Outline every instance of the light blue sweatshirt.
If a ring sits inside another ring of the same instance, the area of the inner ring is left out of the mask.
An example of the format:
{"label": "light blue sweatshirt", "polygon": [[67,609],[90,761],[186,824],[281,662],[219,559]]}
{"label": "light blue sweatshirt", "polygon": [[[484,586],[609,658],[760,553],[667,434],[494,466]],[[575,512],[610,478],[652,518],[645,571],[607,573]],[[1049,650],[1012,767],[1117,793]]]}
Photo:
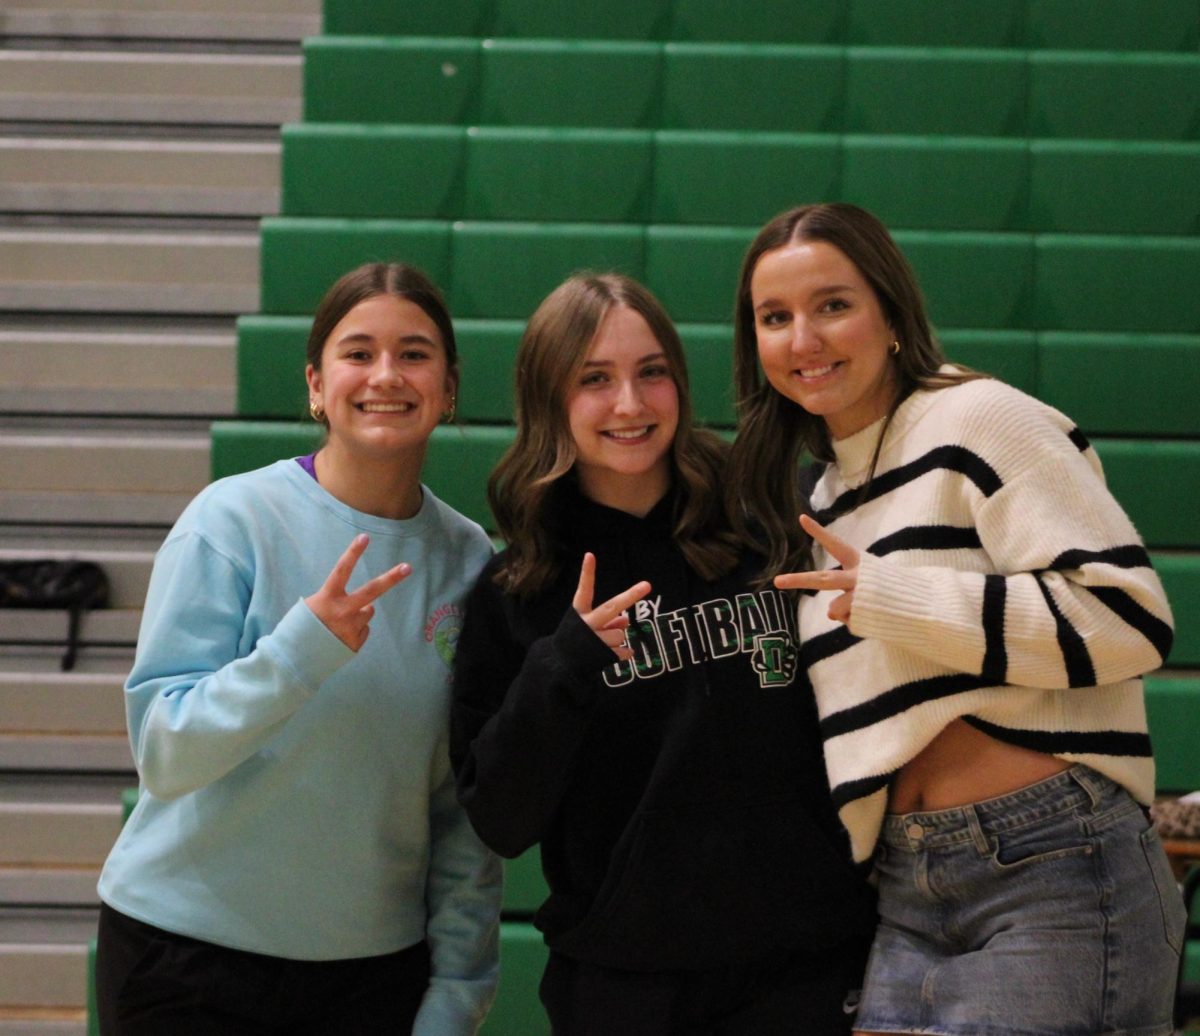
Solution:
{"label": "light blue sweatshirt", "polygon": [[[386,954],[429,939],[433,977],[414,1032],[426,1036],[473,1034],[495,991],[501,879],[498,861],[480,844],[458,804],[447,752],[450,665],[461,622],[460,603],[492,549],[483,530],[424,490],[423,507],[411,520],[388,520],[355,511],[330,495],[292,459],[209,485],[187,508],[156,555],[134,662],[126,687],[127,721],[141,783],[138,803],[104,866],[98,889],[103,900],[121,913],[166,930],[238,949],[293,959],[326,960]],[[350,589],[406,560],[413,574],[378,600],[368,640],[356,655],[325,627],[302,600],[321,586],[339,556],[360,531],[371,539],[349,582]]]}

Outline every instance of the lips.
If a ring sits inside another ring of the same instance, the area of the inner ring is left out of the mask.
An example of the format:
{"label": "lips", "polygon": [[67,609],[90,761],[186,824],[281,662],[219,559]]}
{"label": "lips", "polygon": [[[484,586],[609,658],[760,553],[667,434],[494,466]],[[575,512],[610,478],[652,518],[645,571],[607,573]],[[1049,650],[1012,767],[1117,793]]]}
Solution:
{"label": "lips", "polygon": [[601,433],[604,437],[623,442],[626,441],[635,441],[646,437],[653,431],[656,426],[650,425],[637,428],[625,429],[613,429],[605,431]]}
{"label": "lips", "polygon": [[356,408],[365,413],[404,413],[416,408],[414,404],[405,402],[367,401],[356,404]]}
{"label": "lips", "polygon": [[801,368],[796,371],[802,378],[811,379],[816,379],[828,375],[841,365],[839,361],[819,367]]}

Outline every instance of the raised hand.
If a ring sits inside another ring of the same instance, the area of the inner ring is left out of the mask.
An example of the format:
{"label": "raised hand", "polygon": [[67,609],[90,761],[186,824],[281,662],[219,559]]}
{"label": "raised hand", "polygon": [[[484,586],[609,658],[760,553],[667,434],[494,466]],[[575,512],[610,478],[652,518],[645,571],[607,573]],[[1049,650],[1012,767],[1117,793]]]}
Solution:
{"label": "raised hand", "polygon": [[589,552],[584,554],[579,583],[572,602],[575,609],[584,621],[616,655],[622,661],[630,659],[634,653],[626,641],[626,630],[629,624],[628,618],[623,612],[650,592],[651,584],[646,581],[639,582],[594,608],[593,603],[596,560],[594,554]]}
{"label": "raised hand", "polygon": [[773,581],[776,588],[788,590],[838,590],[843,591],[831,602],[828,612],[829,619],[844,623],[848,622],[853,604],[853,594],[856,587],[860,553],[857,549],[833,534],[808,515],[801,515],[799,520],[802,528],[835,560],[840,563],[841,568],[779,574]]}
{"label": "raised hand", "polygon": [[346,645],[357,652],[367,640],[370,622],[375,612],[373,602],[412,573],[408,563],[399,564],[388,571],[369,580],[352,592],[347,592],[347,585],[352,572],[368,545],[368,536],[359,533],[336,563],[320,589],[305,599],[312,612]]}

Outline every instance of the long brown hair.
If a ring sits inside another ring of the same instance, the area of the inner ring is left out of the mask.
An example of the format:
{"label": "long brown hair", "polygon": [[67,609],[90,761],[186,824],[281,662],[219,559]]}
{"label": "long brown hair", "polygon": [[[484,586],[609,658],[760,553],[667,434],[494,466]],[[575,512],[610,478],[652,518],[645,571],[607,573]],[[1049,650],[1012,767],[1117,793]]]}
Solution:
{"label": "long brown hair", "polygon": [[759,260],[767,253],[795,242],[822,241],[835,246],[854,264],[871,287],[901,349],[888,360],[896,366],[898,392],[883,422],[867,482],[872,478],[885,433],[898,407],[914,390],[943,388],[984,375],[963,368],[954,372],[939,371],[946,359],[929,323],[921,290],[908,262],[883,224],[868,211],[846,203],[807,205],[784,212],[767,223],[750,244],[741,267],[734,312],[734,372],[738,433],[730,458],[726,497],[732,521],[742,537],[767,554],[766,575],[810,566],[810,543],[799,527],[796,516],[807,503],[802,497],[798,467],[804,454],[823,462],[834,459],[827,423],[776,391],[764,377],[759,363],[751,281]]}
{"label": "long brown hair", "polygon": [[679,417],[671,452],[672,480],[677,489],[674,535],[690,565],[705,578],[712,578],[733,568],[738,554],[735,538],[725,518],[719,489],[726,448],[715,435],[694,427],[684,352],[677,331],[660,303],[640,284],[621,274],[582,272],[571,277],[548,295],[528,321],[515,361],[515,441],[495,468],[488,482],[488,499],[500,533],[509,546],[496,581],[507,591],[527,598],[541,591],[557,574],[560,561],[554,549],[549,506],[555,484],[572,470],[578,452],[569,427],[566,402],[605,316],[616,306],[625,306],[643,317],[661,346],[677,390]]}

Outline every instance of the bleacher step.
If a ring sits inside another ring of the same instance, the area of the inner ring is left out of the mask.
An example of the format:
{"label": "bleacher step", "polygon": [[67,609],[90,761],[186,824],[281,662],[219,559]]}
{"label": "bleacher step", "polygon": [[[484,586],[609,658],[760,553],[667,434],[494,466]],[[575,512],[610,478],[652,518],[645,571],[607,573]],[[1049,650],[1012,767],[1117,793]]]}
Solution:
{"label": "bleacher step", "polygon": [[258,310],[259,234],[243,229],[141,229],[101,227],[56,228],[13,226],[0,229],[0,267],[7,273],[0,285],[0,309],[46,312],[130,312],[234,315]]}
{"label": "bleacher step", "polygon": [[279,202],[279,141],[231,141],[22,136],[0,138],[0,211],[39,213],[107,213],[254,216],[277,213]]}
{"label": "bleacher step", "polygon": [[0,911],[0,1011],[23,1007],[81,1009],[86,1002],[88,942],[95,936],[97,914],[95,909],[55,909],[7,908]]}
{"label": "bleacher step", "polygon": [[0,119],[35,121],[79,121],[184,124],[275,125],[300,118],[301,111],[301,59],[299,55],[263,54],[13,49],[0,51]]}

